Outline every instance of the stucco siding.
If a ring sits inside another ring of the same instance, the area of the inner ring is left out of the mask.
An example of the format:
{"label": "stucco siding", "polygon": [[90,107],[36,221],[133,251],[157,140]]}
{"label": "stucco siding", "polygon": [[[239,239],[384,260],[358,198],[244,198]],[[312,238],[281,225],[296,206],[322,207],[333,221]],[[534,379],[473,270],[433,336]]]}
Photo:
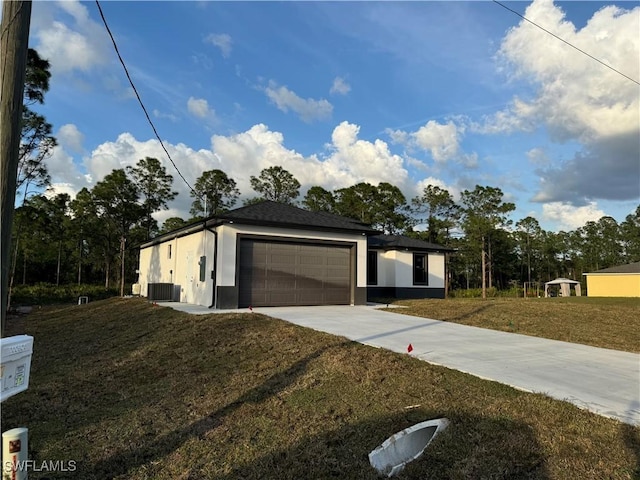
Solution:
{"label": "stucco siding", "polygon": [[395,251],[383,252],[385,251],[378,251],[378,281],[377,286],[386,287],[394,286],[395,278],[395,266],[394,262],[395,256]]}
{"label": "stucco siding", "polygon": [[429,281],[429,287],[434,288],[444,288],[445,284],[445,255],[441,253],[430,253],[428,257]]}
{"label": "stucco siding", "polygon": [[436,253],[428,253],[428,285],[413,285],[413,256],[414,252],[410,251],[390,250],[385,252],[379,252],[378,261],[378,282],[377,286],[383,287],[406,288],[444,288],[444,254]]}
{"label": "stucco siding", "polygon": [[587,284],[587,296],[592,297],[640,297],[640,274],[586,274]]}
{"label": "stucco siding", "polygon": [[[193,233],[185,237],[173,238],[159,244],[141,249],[140,254],[139,277],[138,281],[141,285],[141,292],[142,296],[148,296],[148,284],[153,283],[172,283],[179,289],[181,302],[190,303],[207,306],[211,304],[213,292],[213,282],[211,275],[213,264],[214,234],[206,230]],[[200,259],[205,256],[205,270],[204,281],[200,281]],[[169,248],[172,252],[169,257]]]}

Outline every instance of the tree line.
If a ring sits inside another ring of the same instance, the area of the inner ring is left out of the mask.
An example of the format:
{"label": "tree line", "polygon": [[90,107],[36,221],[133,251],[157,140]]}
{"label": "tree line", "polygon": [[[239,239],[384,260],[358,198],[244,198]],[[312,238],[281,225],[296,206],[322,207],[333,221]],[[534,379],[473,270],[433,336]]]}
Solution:
{"label": "tree line", "polygon": [[[311,211],[326,212],[352,218],[389,234],[402,234],[454,249],[449,267],[451,288],[506,287],[526,281],[547,281],[560,276],[581,280],[582,273],[621,264],[640,261],[640,206],[621,223],[608,216],[592,221],[573,231],[550,232],[543,229],[534,217],[526,217],[514,223],[508,218],[516,205],[505,201],[501,188],[477,185],[473,190],[463,190],[457,203],[447,190],[434,185],[427,185],[420,195],[408,201],[398,187],[385,182],[375,185],[363,182],[350,187],[329,191],[320,186],[312,186],[300,201],[300,183],[291,173],[279,166],[262,169],[259,175],[250,177],[250,184],[257,195],[244,201],[245,205],[267,200],[296,205]],[[13,281],[23,283],[46,281],[54,283],[104,283],[106,288],[117,282],[123,289],[125,281],[135,281],[137,251],[134,247],[159,234],[171,231],[203,218],[216,215],[236,207],[240,194],[235,181],[220,170],[205,171],[195,182],[189,219],[170,217],[160,226],[153,215],[165,209],[177,194],[172,188],[173,179],[158,159],[146,157],[132,167],[114,170],[91,189],[83,188],[73,200],[66,193],[54,196],[32,195],[15,211]]]}
{"label": "tree line", "polygon": [[[160,227],[153,215],[165,209],[178,193],[172,190],[173,178],[156,158],[147,157],[124,169],[116,169],[90,189],[83,188],[73,200],[66,193],[53,196],[32,193],[29,189],[41,191],[50,185],[50,180],[45,161],[57,143],[45,118],[33,111],[32,106],[43,103],[50,79],[49,63],[29,48],[25,88],[17,198],[22,199],[14,218],[12,245],[11,285],[46,281],[52,283],[102,283],[108,288],[117,283],[123,293],[125,282],[136,280],[137,252],[134,247],[159,234],[168,232],[203,218],[217,215],[235,207],[240,196],[235,180],[219,169],[205,171],[197,180],[191,193],[190,219],[170,217]],[[426,186],[419,196],[407,200],[399,188],[385,181],[375,185],[363,182],[329,192],[321,186],[312,186],[300,200],[300,182],[281,166],[273,166],[250,178],[250,186],[257,195],[243,202],[248,205],[265,200],[297,205],[311,211],[327,212],[352,218],[389,234],[402,234],[455,249],[450,257],[448,285],[454,288],[495,287],[504,288],[527,281],[546,281],[561,276],[581,281],[582,273],[616,265],[640,261],[640,205],[621,224],[608,215],[572,231],[551,232],[543,230],[535,218],[527,217],[513,223],[509,216],[516,206],[506,201],[500,188],[480,185],[462,192],[457,203],[448,190],[432,185]]]}

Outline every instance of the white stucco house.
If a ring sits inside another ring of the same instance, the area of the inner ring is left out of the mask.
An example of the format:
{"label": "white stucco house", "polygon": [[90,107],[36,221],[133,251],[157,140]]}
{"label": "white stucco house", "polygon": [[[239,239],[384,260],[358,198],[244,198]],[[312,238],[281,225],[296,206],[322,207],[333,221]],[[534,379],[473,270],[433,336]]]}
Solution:
{"label": "white stucco house", "polygon": [[351,219],[322,212],[312,212],[288,205],[266,201],[202,220],[157,237],[140,246],[139,273],[140,294],[152,300],[170,300],[222,309],[231,309],[255,306],[314,305],[344,304],[349,305],[365,304],[368,297],[393,296],[404,298],[444,298],[445,248],[405,237],[381,235],[369,226]]}

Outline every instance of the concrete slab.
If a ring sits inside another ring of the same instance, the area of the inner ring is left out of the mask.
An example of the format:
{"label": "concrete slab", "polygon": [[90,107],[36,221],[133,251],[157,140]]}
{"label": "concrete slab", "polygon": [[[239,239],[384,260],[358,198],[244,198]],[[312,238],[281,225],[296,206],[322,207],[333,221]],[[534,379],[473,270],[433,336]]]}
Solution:
{"label": "concrete slab", "polygon": [[[414,347],[411,355],[423,360],[509,385],[522,390],[546,394],[553,398],[570,402],[579,407],[629,424],[640,425],[640,355],[636,354],[473,327],[377,310],[374,306],[322,306],[318,307],[281,307],[253,308],[256,312],[320,331],[342,336],[361,343],[406,354],[409,343]],[[191,305],[189,313],[213,313],[217,311]],[[184,304],[162,304],[180,310]],[[233,312],[248,312],[247,308]]]}

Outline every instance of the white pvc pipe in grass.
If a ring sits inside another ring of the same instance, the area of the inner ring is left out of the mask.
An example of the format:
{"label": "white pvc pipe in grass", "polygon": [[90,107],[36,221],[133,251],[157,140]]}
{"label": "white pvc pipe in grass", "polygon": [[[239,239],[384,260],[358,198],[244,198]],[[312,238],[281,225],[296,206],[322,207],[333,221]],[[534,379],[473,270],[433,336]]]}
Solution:
{"label": "white pvc pipe in grass", "polygon": [[375,449],[369,453],[369,460],[371,465],[377,470],[379,474],[391,477],[396,475],[401,472],[408,463],[420,457],[433,438],[450,425],[448,419],[443,418],[418,423],[391,436]]}

